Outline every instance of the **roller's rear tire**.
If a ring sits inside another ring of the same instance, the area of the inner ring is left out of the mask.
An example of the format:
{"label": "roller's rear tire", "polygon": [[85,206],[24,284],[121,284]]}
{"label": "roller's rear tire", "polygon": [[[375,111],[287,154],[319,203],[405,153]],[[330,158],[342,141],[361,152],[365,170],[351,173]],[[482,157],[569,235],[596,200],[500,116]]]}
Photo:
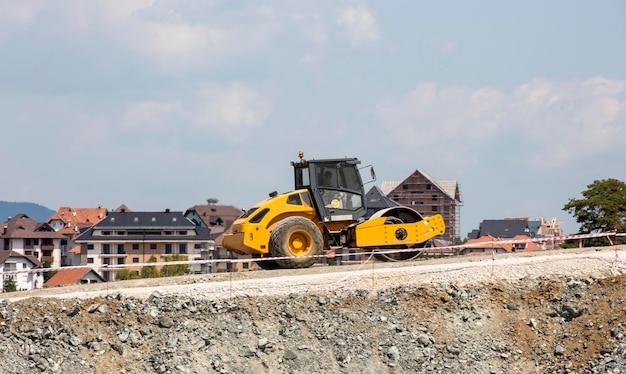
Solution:
{"label": "roller's rear tire", "polygon": [[297,216],[286,218],[279,223],[272,232],[270,238],[270,252],[273,257],[287,257],[275,260],[280,267],[293,269],[298,268],[307,268],[312,266],[318,259],[317,255],[321,253],[323,246],[323,240],[322,233],[312,220],[302,217]]}

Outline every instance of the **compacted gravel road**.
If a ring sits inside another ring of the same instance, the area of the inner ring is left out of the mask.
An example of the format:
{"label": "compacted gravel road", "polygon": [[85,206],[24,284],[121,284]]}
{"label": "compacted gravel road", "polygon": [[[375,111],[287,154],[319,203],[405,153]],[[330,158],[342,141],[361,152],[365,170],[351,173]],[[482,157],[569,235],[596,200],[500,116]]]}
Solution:
{"label": "compacted gravel road", "polygon": [[455,256],[417,261],[389,263],[375,262],[343,266],[315,266],[309,269],[281,270],[213,274],[112,282],[100,284],[71,286],[7,294],[9,302],[29,297],[86,298],[106,295],[116,291],[135,297],[147,297],[156,290],[165,295],[184,295],[214,299],[238,296],[262,296],[366,288],[371,290],[384,289],[400,285],[455,283],[459,285],[498,280],[508,281],[528,277],[547,277],[553,275],[613,274],[626,268],[626,246],[619,247],[590,248],[474,256]]}

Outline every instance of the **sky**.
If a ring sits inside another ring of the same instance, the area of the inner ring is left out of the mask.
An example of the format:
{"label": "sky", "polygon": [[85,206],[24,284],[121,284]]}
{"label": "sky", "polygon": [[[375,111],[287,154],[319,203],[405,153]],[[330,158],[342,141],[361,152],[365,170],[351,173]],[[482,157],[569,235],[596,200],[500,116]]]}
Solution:
{"label": "sky", "polygon": [[136,211],[184,210],[213,198],[223,204],[245,209],[266,198],[270,191],[286,192],[294,189],[291,163],[302,149],[306,158],[358,157],[364,165],[373,165],[378,179],[365,189],[385,181],[402,181],[419,168],[438,180],[458,180],[462,194],[461,233],[463,237],[483,220],[509,217],[556,218],[567,233],[577,233],[579,226],[562,207],[596,179],[626,180],[626,3],[618,0],[492,1],[371,1],[351,0],[199,1],[0,0],[0,158],[3,162],[0,200],[38,203],[56,211],[60,206],[117,208],[121,203]]}

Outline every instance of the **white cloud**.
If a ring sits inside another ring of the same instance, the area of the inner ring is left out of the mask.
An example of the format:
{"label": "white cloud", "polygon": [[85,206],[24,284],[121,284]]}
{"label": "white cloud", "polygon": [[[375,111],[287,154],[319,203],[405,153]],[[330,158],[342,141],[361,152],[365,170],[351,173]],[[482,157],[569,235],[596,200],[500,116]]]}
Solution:
{"label": "white cloud", "polygon": [[626,89],[623,81],[598,77],[585,81],[554,81],[538,78],[521,85],[510,94],[488,87],[472,90],[466,87],[439,87],[433,83],[422,84],[404,97],[381,101],[376,109],[379,119],[390,131],[391,142],[401,148],[412,148],[431,149],[435,155],[462,163],[475,161],[474,155],[488,149],[505,151],[510,143],[515,144],[516,152],[527,155],[527,160],[533,167],[548,168],[568,166],[575,167],[577,161],[604,153],[608,149],[622,146],[626,131]]}
{"label": "white cloud", "polygon": [[376,19],[373,13],[368,9],[364,7],[359,7],[357,8],[345,8],[337,10],[337,15],[336,24],[342,28],[345,32],[350,41],[353,46],[359,46],[366,43],[378,41],[380,38]]}
{"label": "white cloud", "polygon": [[224,126],[230,129],[255,127],[263,123],[271,111],[268,104],[259,94],[253,90],[244,86],[234,84],[224,87],[208,87],[196,93],[195,102],[195,120],[194,122],[197,127],[205,127],[212,128],[217,126],[221,127]]}
{"label": "white cloud", "polygon": [[437,38],[433,38],[424,44],[432,46],[439,52],[440,55],[445,56],[450,56],[456,53],[459,44],[455,41],[443,41]]}
{"label": "white cloud", "polygon": [[185,100],[169,101],[144,101],[128,104],[121,117],[120,129],[127,132],[138,132],[145,131],[165,133],[197,131],[221,133],[226,139],[236,142],[245,139],[244,133],[263,124],[271,112],[271,107],[267,100],[254,90],[243,85],[237,84],[227,85],[208,85],[193,92]]}
{"label": "white cloud", "polygon": [[234,9],[213,2],[193,3],[144,0],[114,1],[91,0],[86,7],[82,1],[68,0],[54,2],[17,2],[13,5],[0,4],[0,37],[36,26],[40,32],[48,36],[53,43],[76,46],[89,45],[108,51],[116,57],[121,56],[137,64],[169,74],[178,74],[190,71],[204,70],[255,55],[272,43],[275,37],[281,33],[286,18],[279,18],[271,8],[250,4]]}
{"label": "white cloud", "polygon": [[184,111],[183,104],[179,102],[168,102],[143,101],[131,104],[127,106],[122,115],[120,126],[121,129],[129,131],[145,130],[152,131],[164,131],[170,129],[184,117]]}
{"label": "white cloud", "polygon": [[17,31],[30,26],[35,22],[36,17],[42,10],[45,6],[45,1],[2,1],[0,4],[0,40],[5,37]]}
{"label": "white cloud", "polygon": [[611,80],[601,76],[597,76],[589,79],[583,82],[582,85],[591,89],[591,94],[596,95],[617,95],[626,92],[626,81],[619,81]]}

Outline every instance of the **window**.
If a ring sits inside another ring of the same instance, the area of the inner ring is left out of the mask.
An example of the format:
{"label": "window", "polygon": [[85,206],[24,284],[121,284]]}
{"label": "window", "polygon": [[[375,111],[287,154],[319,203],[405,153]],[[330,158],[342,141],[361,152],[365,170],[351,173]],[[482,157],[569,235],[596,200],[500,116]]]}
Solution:
{"label": "window", "polygon": [[432,211],[435,212],[438,210],[437,207],[438,206],[432,206]]}
{"label": "window", "polygon": [[201,249],[201,244],[199,243],[195,243],[194,245],[194,249]]}
{"label": "window", "polygon": [[165,254],[171,254],[172,252],[172,244],[168,243],[166,244],[165,245]]}
{"label": "window", "polygon": [[150,245],[150,249],[152,250],[156,250],[157,248],[157,244],[155,243],[151,243]]}
{"label": "window", "polygon": [[178,231],[178,235],[187,235],[187,231]]}
{"label": "window", "polygon": [[121,257],[123,258],[119,258],[117,259],[117,263],[118,265],[122,264],[125,264],[125,258]]}
{"label": "window", "polygon": [[265,216],[269,211],[269,209],[265,208],[249,220],[250,223],[259,223]]}
{"label": "window", "polygon": [[94,262],[94,258],[90,257],[87,258],[87,263],[89,264],[93,264]]}
{"label": "window", "polygon": [[139,244],[133,244],[132,247],[133,250],[138,250],[139,248]]}
{"label": "window", "polygon": [[249,267],[249,263],[242,263],[242,268],[244,269],[248,269]]}
{"label": "window", "polygon": [[125,251],[124,244],[118,244],[117,247],[117,254],[125,254]]}
{"label": "window", "polygon": [[173,234],[172,231],[166,231],[165,230],[164,235],[172,235]]}
{"label": "window", "polygon": [[88,250],[92,250],[94,249],[94,245],[92,244],[88,244],[87,247]]}
{"label": "window", "polygon": [[431,195],[432,200],[435,201],[439,198],[438,197],[436,194],[432,194],[434,195]]}
{"label": "window", "polygon": [[427,184],[426,187],[427,190],[431,190],[432,189],[432,185],[431,184]]}
{"label": "window", "polygon": [[111,232],[109,231],[104,231],[103,230],[102,235],[111,235]]}
{"label": "window", "polygon": [[51,257],[52,255],[52,251],[48,250],[44,250],[43,252],[43,256],[46,257]]}
{"label": "window", "polygon": [[132,260],[133,263],[139,263],[139,258],[137,257],[133,257]]}
{"label": "window", "polygon": [[125,232],[123,231],[118,231],[117,230],[116,235],[120,236],[124,236],[125,234]]}
{"label": "window", "polygon": [[186,244],[187,243],[183,243],[179,244],[179,253],[181,254],[185,254],[187,253]]}
{"label": "window", "polygon": [[302,202],[299,194],[293,194],[287,197],[287,204],[294,205],[302,205]]}
{"label": "window", "polygon": [[110,244],[103,244],[103,254],[110,254]]}
{"label": "window", "polygon": [[402,187],[403,190],[407,190],[409,189],[409,185],[407,184],[403,184]]}
{"label": "window", "polygon": [[103,258],[102,261],[104,265],[109,265],[110,263],[110,258]]}

